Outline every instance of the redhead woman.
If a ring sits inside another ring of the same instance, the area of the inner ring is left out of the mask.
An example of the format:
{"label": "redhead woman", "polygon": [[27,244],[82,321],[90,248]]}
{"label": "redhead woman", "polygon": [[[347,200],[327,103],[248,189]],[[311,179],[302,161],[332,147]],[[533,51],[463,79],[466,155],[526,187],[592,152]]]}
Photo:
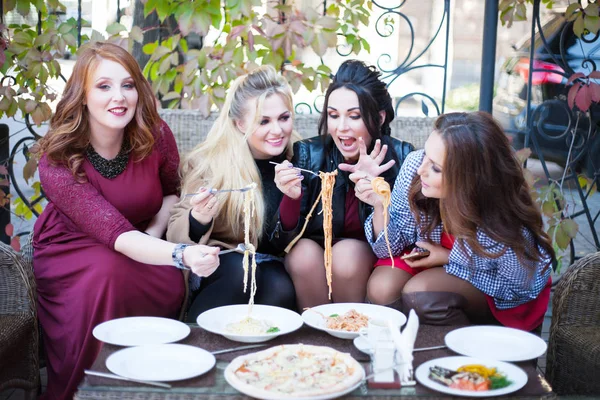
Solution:
{"label": "redhead woman", "polygon": [[102,345],[92,335],[93,328],[104,321],[128,316],[156,316],[176,318],[182,306],[184,295],[184,279],[180,269],[190,267],[197,275],[208,276],[218,267],[217,248],[200,245],[186,248],[160,239],[166,231],[170,207],[177,201],[179,179],[177,174],[178,154],[173,134],[157,113],[150,84],[145,80],[134,57],[116,45],[98,42],[82,48],[50,124],[50,130],[41,142],[40,181],[49,202],[34,226],[34,252],[33,263],[38,293],[38,314],[42,329],[48,364],[48,385],[44,397],[50,399],[71,399],[83,376],[83,370],[91,366]]}

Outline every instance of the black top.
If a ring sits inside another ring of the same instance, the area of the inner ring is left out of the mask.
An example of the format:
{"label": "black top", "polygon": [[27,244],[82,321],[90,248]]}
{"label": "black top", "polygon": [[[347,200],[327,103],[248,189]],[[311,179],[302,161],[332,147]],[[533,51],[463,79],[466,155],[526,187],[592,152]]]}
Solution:
{"label": "black top", "polygon": [[[273,243],[269,239],[278,222],[279,211],[279,205],[282,199],[283,195],[274,182],[275,174],[275,165],[269,163],[271,162],[282,163],[286,158],[284,153],[279,156],[264,160],[254,160],[259,171],[263,189],[263,196],[265,203],[265,228],[258,244],[257,252],[266,254],[279,255],[283,252],[283,248],[279,248]],[[190,209],[189,219],[190,223],[190,229],[189,236],[193,241],[198,242],[203,235],[207,232],[212,224],[212,220],[207,226],[202,224],[192,217]]]}
{"label": "black top", "polygon": [[[297,167],[317,172],[331,172],[337,169],[339,164],[345,162],[343,156],[336,146],[331,136],[327,135],[326,137],[318,136],[298,142],[294,144],[294,155],[291,162]],[[300,216],[297,226],[289,231],[283,231],[279,219],[272,236],[271,240],[278,247],[284,247],[300,233],[305,222],[306,217],[321,191],[321,178],[311,174],[305,174],[302,183],[302,195]],[[333,211],[332,231],[334,239],[342,237],[345,218],[345,201],[346,193],[350,190],[354,190],[354,185],[349,178],[349,173],[339,170],[333,191],[332,207]],[[410,143],[398,140],[387,135],[380,138],[382,146],[389,145],[383,164],[394,158],[396,162],[393,167],[381,175],[390,185],[392,189],[399,170],[406,157],[415,148]],[[320,243],[324,240],[322,207],[321,202],[315,209],[302,237],[310,238]],[[363,224],[368,216],[372,213],[373,209],[370,205],[359,201],[359,219]],[[375,145],[374,140],[367,152],[370,153]]]}

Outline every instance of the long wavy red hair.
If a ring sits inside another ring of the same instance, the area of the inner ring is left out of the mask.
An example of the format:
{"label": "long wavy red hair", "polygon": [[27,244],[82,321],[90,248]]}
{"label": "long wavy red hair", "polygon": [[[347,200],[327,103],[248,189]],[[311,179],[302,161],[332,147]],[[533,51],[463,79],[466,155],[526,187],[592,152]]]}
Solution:
{"label": "long wavy red hair", "polygon": [[[519,259],[530,271],[534,273],[535,263],[545,258],[540,249],[553,258],[554,252],[550,239],[543,229],[543,221],[539,208],[532,199],[529,186],[524,177],[522,169],[502,129],[488,112],[452,113],[441,115],[434,124],[434,131],[440,135],[445,145],[446,155],[443,168],[442,185],[443,199],[426,198],[421,192],[421,181],[419,175],[415,175],[409,195],[411,209],[419,224],[423,223],[424,236],[429,237],[434,228],[442,222],[445,229],[457,239],[457,243],[466,243],[476,253],[482,256],[496,258],[503,254],[482,247],[476,236],[479,229],[495,241],[513,250]],[[523,236],[523,228],[527,229],[533,237],[533,246]]]}
{"label": "long wavy red hair", "polygon": [[138,93],[138,101],[134,118],[125,128],[125,135],[124,140],[128,141],[135,161],[140,161],[152,152],[154,141],[153,129],[159,125],[160,118],[156,109],[155,98],[150,84],[144,77],[135,59],[125,50],[119,46],[109,43],[98,42],[81,47],[72,74],[67,82],[63,95],[50,122],[50,129],[44,138],[40,140],[41,153],[46,155],[50,162],[68,167],[77,178],[85,181],[85,174],[82,167],[86,150],[90,143],[89,138],[89,125],[87,107],[84,105],[90,81],[96,69],[102,60],[108,60],[116,62],[123,66],[131,76]]}

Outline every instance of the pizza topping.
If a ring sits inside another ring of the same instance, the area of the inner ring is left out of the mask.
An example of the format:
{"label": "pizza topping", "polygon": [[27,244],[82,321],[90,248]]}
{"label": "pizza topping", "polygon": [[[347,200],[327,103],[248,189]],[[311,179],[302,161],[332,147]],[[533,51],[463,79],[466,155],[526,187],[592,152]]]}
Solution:
{"label": "pizza topping", "polygon": [[358,363],[348,355],[336,351],[326,347],[294,345],[270,349],[257,354],[266,354],[262,357],[249,357],[244,360],[242,365],[234,371],[235,378],[246,384],[261,390],[284,395],[297,396],[305,395],[316,391],[324,393],[329,392],[345,382],[351,386],[359,381],[362,377],[363,371],[357,371]]}

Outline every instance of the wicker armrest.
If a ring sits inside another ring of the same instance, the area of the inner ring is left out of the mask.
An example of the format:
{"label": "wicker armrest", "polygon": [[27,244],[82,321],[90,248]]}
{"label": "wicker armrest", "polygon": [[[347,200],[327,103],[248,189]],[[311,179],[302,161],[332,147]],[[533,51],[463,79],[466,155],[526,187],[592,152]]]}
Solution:
{"label": "wicker armrest", "polygon": [[39,332],[36,308],[36,288],[31,263],[23,259],[22,255],[3,243],[0,243],[0,392],[7,388],[20,388],[28,390],[30,395],[35,398],[39,384]]}
{"label": "wicker armrest", "polygon": [[600,327],[600,251],[586,256],[573,264],[564,275],[555,290],[552,303],[553,307],[551,333],[562,326],[593,327]]}

